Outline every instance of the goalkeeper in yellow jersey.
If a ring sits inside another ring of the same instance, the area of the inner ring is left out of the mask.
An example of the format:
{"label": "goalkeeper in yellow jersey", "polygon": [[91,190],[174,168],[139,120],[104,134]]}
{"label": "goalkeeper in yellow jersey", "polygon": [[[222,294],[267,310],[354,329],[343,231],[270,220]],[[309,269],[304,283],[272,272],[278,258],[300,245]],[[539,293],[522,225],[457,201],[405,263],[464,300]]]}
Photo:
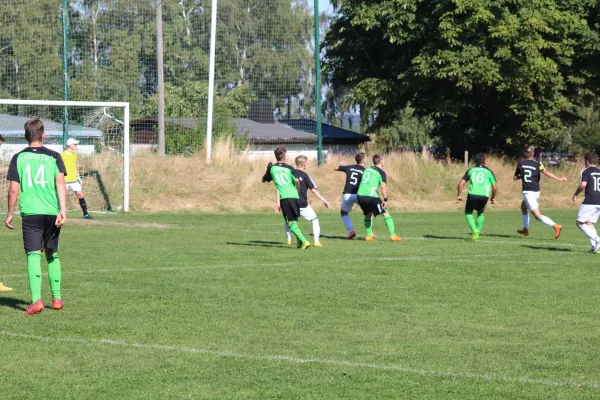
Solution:
{"label": "goalkeeper in yellow jersey", "polygon": [[77,164],[77,156],[76,152],[79,141],[74,138],[69,138],[67,142],[67,148],[62,152],[61,156],[66,168],[67,173],[65,177],[66,186],[67,190],[72,190],[79,200],[80,205],[83,212],[83,217],[87,219],[93,219],[91,215],[88,213],[88,209],[81,184],[81,178],[78,173]]}

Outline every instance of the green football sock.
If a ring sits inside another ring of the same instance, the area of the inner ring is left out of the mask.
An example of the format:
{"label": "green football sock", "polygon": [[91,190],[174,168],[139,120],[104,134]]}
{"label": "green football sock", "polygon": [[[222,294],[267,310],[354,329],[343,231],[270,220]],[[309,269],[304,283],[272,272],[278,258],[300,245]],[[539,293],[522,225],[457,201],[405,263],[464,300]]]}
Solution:
{"label": "green football sock", "polygon": [[48,268],[48,275],[53,299],[61,299],[61,290],[60,292],[61,284],[61,266],[58,254],[57,252],[47,256]]}
{"label": "green football sock", "polygon": [[34,303],[41,298],[41,286],[42,282],[41,271],[41,255],[39,251],[37,252],[33,252],[27,253],[27,259],[28,275],[30,288],[32,299],[32,303]]}
{"label": "green football sock", "polygon": [[296,221],[293,221],[290,225],[290,231],[296,236],[298,240],[300,240],[303,245],[306,241],[307,241],[300,230],[300,229]]}
{"label": "green football sock", "polygon": [[395,226],[393,220],[391,216],[388,216],[384,218],[384,221],[388,229],[390,236],[395,236]]}
{"label": "green football sock", "polygon": [[472,233],[476,232],[477,230],[474,217],[472,213],[466,213],[465,215],[467,223]]}
{"label": "green football sock", "polygon": [[485,217],[484,214],[479,214],[476,220],[476,227],[477,231],[481,232],[483,224],[484,224]]}
{"label": "green football sock", "polygon": [[365,219],[364,222],[366,232],[366,236],[368,237],[372,237],[372,220],[370,219]]}

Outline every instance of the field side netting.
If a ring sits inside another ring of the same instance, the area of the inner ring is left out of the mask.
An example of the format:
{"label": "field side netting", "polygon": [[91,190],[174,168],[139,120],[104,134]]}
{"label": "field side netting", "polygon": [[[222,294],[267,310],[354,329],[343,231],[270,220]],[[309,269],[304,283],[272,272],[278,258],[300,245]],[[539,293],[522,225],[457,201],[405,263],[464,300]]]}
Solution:
{"label": "field side netting", "polygon": [[[213,134],[214,139],[236,134],[241,148],[250,142],[260,151],[265,145],[270,153],[274,145],[284,143],[302,150],[315,148],[315,86],[313,1],[303,0],[219,0],[217,14],[215,100]],[[131,104],[131,123],[137,134],[132,134],[131,143],[157,149],[158,83],[156,30],[157,2],[149,0],[73,0],[68,2],[67,51],[68,101],[125,101]],[[211,0],[162,0],[164,54],[165,130],[166,155],[194,155],[201,151],[205,142],[207,116],[211,9]],[[0,98],[63,100],[63,24],[61,2],[53,0],[0,0]],[[157,152],[138,152],[134,156],[154,156]]]}
{"label": "field side netting", "polygon": [[[124,152],[125,148],[123,123],[124,109],[119,107],[75,107],[71,106],[66,108],[68,113],[68,137],[77,139],[78,172],[89,209],[93,212],[114,212],[122,210],[124,206]],[[6,141],[0,147],[0,212],[7,212],[6,202],[9,184],[6,177],[12,156],[28,146],[24,136],[24,124],[29,119],[42,119],[47,137],[45,143],[46,147],[58,152],[63,153],[63,106],[11,105],[0,105],[0,133]],[[67,192],[67,206],[69,210],[80,210],[78,200],[72,191]]]}

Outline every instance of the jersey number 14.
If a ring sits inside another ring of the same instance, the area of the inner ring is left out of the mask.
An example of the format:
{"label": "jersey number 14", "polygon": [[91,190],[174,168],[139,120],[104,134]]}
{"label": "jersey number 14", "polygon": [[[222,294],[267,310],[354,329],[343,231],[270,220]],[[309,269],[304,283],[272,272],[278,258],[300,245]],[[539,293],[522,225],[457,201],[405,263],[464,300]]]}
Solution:
{"label": "jersey number 14", "polygon": [[45,164],[40,165],[38,169],[35,173],[33,180],[32,179],[32,171],[31,164],[28,164],[25,169],[26,183],[28,187],[33,187],[34,184],[45,188],[47,183],[50,183],[44,180],[45,176]]}

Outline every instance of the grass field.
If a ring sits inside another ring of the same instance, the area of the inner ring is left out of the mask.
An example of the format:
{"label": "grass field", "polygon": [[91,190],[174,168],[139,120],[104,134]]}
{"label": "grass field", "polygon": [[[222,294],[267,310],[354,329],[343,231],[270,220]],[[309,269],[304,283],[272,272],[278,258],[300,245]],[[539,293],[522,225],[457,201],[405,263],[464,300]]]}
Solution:
{"label": "grass field", "polygon": [[[574,226],[575,210],[546,210],[546,214],[565,226],[563,237],[554,242],[551,229],[533,220],[530,238],[520,238],[513,232],[522,225],[519,211],[489,211],[480,243],[467,242],[467,228],[461,213],[395,213],[397,231],[406,241],[398,244],[385,240],[383,220],[377,219],[374,230],[381,236],[375,243],[344,240],[345,231],[337,213],[321,213],[324,248],[302,251],[284,246],[281,218],[275,214],[219,215],[180,214],[99,216],[95,221],[70,220],[64,228],[61,245],[64,309],[27,317],[20,314],[30,301],[20,232],[0,231],[4,252],[0,280],[16,290],[0,296],[0,399],[410,399],[499,399],[600,398],[600,256],[588,254],[589,242]],[[44,301],[50,302],[48,283],[44,281]],[[309,232],[309,224],[302,222],[304,233]],[[355,225],[361,220],[358,212],[354,213]]]}

